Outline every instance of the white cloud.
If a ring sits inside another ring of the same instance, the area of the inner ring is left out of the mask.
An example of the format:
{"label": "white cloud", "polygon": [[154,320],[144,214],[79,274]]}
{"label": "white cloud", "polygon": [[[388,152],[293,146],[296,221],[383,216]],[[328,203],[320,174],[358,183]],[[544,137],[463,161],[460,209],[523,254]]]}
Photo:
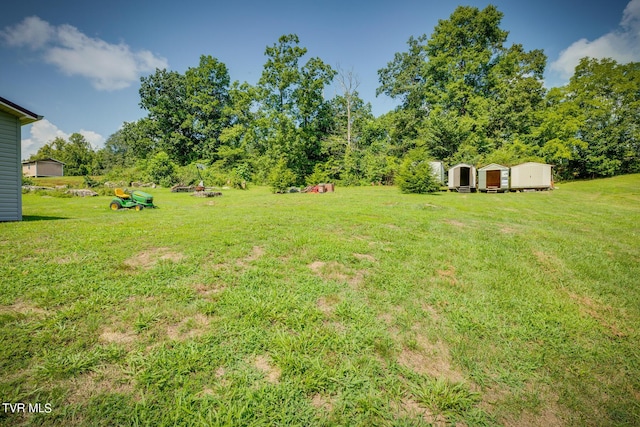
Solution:
{"label": "white cloud", "polygon": [[625,9],[618,29],[608,33],[592,41],[582,38],[561,52],[558,58],[550,66],[550,70],[556,73],[566,81],[573,75],[576,66],[582,58],[589,57],[598,59],[611,58],[621,63],[640,61],[640,0],[631,0]]}
{"label": "white cloud", "polygon": [[167,68],[167,59],[155,55],[148,50],[132,51],[126,43],[112,44],[100,39],[89,37],[70,25],[53,26],[36,16],[24,18],[21,23],[6,28],[0,32],[0,36],[11,47],[28,47],[42,52],[44,61],[55,66],[63,73],[73,76],[77,75],[89,79],[97,90],[116,90],[126,88],[138,79],[139,75],[153,71],[157,68]]}
{"label": "white cloud", "polygon": [[91,145],[94,150],[100,148],[104,145],[105,139],[103,136],[93,131],[81,129],[78,133],[84,136],[84,137]]}
{"label": "white cloud", "polygon": [[54,37],[55,30],[50,24],[36,16],[26,18],[20,23],[12,27],[8,27],[0,31],[0,35],[10,47],[28,47],[32,49],[37,49],[42,47]]}
{"label": "white cloud", "polygon": [[[57,126],[45,119],[30,124],[29,137],[22,139],[22,158],[25,159],[36,153],[41,147],[59,137],[68,141],[70,134],[66,133],[58,128]],[[90,143],[93,149],[101,148],[105,142],[105,138],[101,135],[95,132],[82,129],[78,133],[84,136],[86,140]]]}

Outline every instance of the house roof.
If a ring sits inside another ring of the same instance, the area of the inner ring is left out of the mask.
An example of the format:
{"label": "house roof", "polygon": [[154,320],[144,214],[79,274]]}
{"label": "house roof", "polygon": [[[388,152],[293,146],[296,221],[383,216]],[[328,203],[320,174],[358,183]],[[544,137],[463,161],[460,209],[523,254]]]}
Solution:
{"label": "house roof", "polygon": [[32,112],[0,96],[0,111],[3,111],[16,117],[19,119],[21,125],[29,124],[42,119],[43,117]]}
{"label": "house roof", "polygon": [[45,158],[41,159],[33,160],[28,160],[22,161],[22,164],[33,164],[39,162],[46,161],[50,161],[62,164],[64,165],[65,163],[55,159],[51,158]]}

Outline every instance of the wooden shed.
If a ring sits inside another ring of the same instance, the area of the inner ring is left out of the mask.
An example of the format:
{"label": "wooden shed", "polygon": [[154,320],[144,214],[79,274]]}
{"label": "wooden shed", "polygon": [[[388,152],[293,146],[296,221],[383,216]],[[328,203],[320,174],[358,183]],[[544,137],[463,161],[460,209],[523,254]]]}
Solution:
{"label": "wooden shed", "polygon": [[445,184],[445,173],[443,163],[440,161],[430,161],[429,164],[431,168],[432,172],[437,179],[440,184],[443,185]]}
{"label": "wooden shed", "polygon": [[448,187],[450,191],[456,190],[459,192],[463,192],[468,193],[476,190],[476,169],[473,165],[461,163],[450,168],[448,172]]}
{"label": "wooden shed", "polygon": [[505,166],[493,163],[482,168],[478,169],[478,190],[484,192],[504,192],[509,191],[509,168]]}
{"label": "wooden shed", "polygon": [[547,190],[553,188],[552,165],[545,164],[534,162],[528,162],[512,167],[511,170],[511,190]]}
{"label": "wooden shed", "polygon": [[21,126],[40,120],[42,117],[0,96],[0,221],[18,221],[22,219],[22,194],[21,190],[22,184],[21,155]]}
{"label": "wooden shed", "polygon": [[64,163],[52,158],[51,158],[28,161],[22,161],[22,174],[29,177],[40,177],[63,176],[64,172]]}

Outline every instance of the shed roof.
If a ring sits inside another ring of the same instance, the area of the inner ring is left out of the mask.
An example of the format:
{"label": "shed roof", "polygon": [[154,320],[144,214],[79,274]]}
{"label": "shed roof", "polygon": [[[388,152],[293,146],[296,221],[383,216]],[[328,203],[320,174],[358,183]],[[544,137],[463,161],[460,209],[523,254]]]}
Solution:
{"label": "shed roof", "polygon": [[34,113],[29,110],[14,103],[0,96],[0,111],[3,111],[16,117],[19,119],[21,125],[29,124],[42,119],[44,117]]}
{"label": "shed roof", "polygon": [[479,169],[479,171],[490,170],[508,170],[509,168],[505,166],[493,163],[490,164]]}
{"label": "shed roof", "polygon": [[463,163],[459,163],[451,167],[450,169],[452,169],[460,167],[464,167],[473,168],[474,166],[470,164]]}
{"label": "shed roof", "polygon": [[524,162],[526,163],[519,164],[515,166],[512,166],[512,168],[518,167],[526,165],[531,165],[548,166],[553,167],[553,165],[536,162]]}
{"label": "shed roof", "polygon": [[32,164],[38,162],[46,161],[50,161],[62,164],[64,165],[65,163],[61,161],[51,158],[42,158],[44,159],[28,160],[22,161],[22,164]]}

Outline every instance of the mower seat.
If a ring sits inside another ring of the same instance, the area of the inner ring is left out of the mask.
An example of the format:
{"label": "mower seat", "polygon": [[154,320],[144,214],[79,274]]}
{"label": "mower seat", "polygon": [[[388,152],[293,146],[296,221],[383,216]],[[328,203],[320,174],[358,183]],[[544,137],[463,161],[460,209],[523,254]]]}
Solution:
{"label": "mower seat", "polygon": [[130,195],[126,194],[121,188],[117,188],[116,187],[115,192],[116,197],[123,199],[130,199]]}

